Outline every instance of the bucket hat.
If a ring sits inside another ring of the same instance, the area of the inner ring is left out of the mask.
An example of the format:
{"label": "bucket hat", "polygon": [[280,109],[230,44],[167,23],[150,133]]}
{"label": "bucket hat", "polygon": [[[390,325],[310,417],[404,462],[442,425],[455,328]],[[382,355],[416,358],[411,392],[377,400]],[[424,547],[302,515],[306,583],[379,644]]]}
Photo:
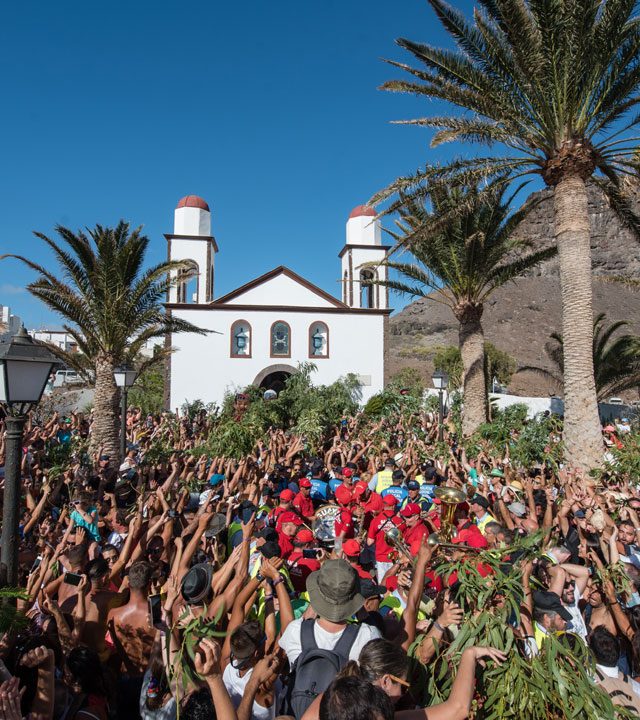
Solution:
{"label": "bucket hat", "polygon": [[363,606],[365,599],[361,593],[360,579],[355,569],[346,561],[342,559],[334,559],[325,561],[320,570],[311,573],[307,578],[307,590],[313,610],[330,622],[341,622],[352,616]]}

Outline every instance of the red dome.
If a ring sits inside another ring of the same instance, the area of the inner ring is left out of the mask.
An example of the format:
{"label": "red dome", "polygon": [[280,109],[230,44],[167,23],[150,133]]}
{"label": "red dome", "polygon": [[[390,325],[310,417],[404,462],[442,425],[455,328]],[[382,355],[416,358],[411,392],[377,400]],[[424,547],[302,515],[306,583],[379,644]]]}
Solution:
{"label": "red dome", "polygon": [[377,215],[376,211],[371,207],[364,205],[359,205],[350,212],[349,219],[363,216],[376,217]]}
{"label": "red dome", "polygon": [[195,195],[187,195],[180,200],[176,208],[193,207],[202,209],[210,212],[209,207],[205,200]]}

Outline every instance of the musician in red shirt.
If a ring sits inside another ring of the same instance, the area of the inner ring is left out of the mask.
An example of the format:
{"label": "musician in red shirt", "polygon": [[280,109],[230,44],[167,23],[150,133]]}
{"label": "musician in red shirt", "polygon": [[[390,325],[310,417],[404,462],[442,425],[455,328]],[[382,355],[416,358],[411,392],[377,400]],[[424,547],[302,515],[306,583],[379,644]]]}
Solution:
{"label": "musician in red shirt", "polygon": [[358,542],[354,539],[349,539],[344,542],[342,547],[344,559],[353,567],[361,578],[373,581],[372,575],[362,568],[360,564],[360,558],[361,548]]}
{"label": "musician in red shirt", "polygon": [[335,490],[335,498],[338,503],[343,506],[348,506],[352,503],[354,489],[353,482],[353,471],[349,468],[345,467],[342,471],[343,482]]}
{"label": "musician in red shirt", "polygon": [[317,558],[305,557],[305,550],[309,551],[312,550],[317,551],[314,545],[314,539],[311,531],[306,528],[299,529],[293,540],[294,549],[287,561],[289,574],[294,589],[298,592],[306,592],[306,582],[308,575],[315,571],[320,569],[321,566]]}
{"label": "musician in red shirt", "polygon": [[349,509],[343,508],[337,516],[334,522],[335,534],[336,538],[341,537],[344,539],[354,538],[355,534],[353,517]]}
{"label": "musician in red shirt", "polygon": [[282,552],[281,557],[286,560],[294,550],[292,539],[296,534],[302,522],[298,515],[292,511],[287,511],[280,514],[278,521],[280,524],[280,528],[278,531],[278,542]]}
{"label": "musician in red shirt", "polygon": [[295,497],[293,501],[293,508],[302,518],[307,519],[312,517],[314,513],[313,501],[310,496],[311,492],[312,484],[307,478],[302,478],[299,483],[300,491]]}
{"label": "musician in red shirt", "polygon": [[402,520],[395,513],[395,507],[398,501],[393,495],[388,495],[383,500],[384,508],[380,514],[371,522],[367,537],[367,544],[371,545],[375,544],[375,553],[378,582],[382,582],[383,577],[393,564],[392,560],[396,553],[395,548],[387,544],[384,534],[396,526],[402,532],[405,526]]}
{"label": "musician in red shirt", "polygon": [[292,510],[292,502],[296,496],[290,489],[284,489],[279,496],[279,504],[271,510],[267,517],[266,524],[279,530],[280,528],[279,516],[284,512]]}
{"label": "musician in red shirt", "polygon": [[405,543],[410,546],[413,542],[421,540],[423,536],[430,534],[427,528],[421,520],[420,515],[421,509],[419,505],[415,503],[409,503],[400,513],[406,522],[406,527],[403,533]]}

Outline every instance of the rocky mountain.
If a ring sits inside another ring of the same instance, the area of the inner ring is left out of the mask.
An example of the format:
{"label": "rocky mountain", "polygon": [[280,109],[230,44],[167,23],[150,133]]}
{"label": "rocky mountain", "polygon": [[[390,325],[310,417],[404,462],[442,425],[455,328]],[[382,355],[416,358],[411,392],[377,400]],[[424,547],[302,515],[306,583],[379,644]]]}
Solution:
{"label": "rocky mountain", "polygon": [[[561,298],[557,260],[551,260],[534,269],[530,274],[504,286],[491,295],[485,307],[483,322],[486,339],[516,358],[518,366],[529,365],[548,366],[543,348],[550,332],[561,331]],[[640,292],[604,278],[611,276],[640,278],[640,242],[623,226],[607,204],[597,187],[588,186],[593,273],[594,313],[606,312],[608,321],[626,320],[633,324],[626,331],[640,335]],[[458,343],[457,323],[450,309],[434,301],[430,298],[418,299],[393,316],[390,322],[390,367],[392,376],[405,367],[415,368],[427,379],[432,373],[434,348]],[[553,242],[554,231],[553,224],[552,191],[544,190],[532,196],[539,201],[516,232],[531,239],[536,247],[545,247]],[[522,373],[514,376],[509,389],[516,394],[527,395],[547,394],[553,389],[534,375]]]}

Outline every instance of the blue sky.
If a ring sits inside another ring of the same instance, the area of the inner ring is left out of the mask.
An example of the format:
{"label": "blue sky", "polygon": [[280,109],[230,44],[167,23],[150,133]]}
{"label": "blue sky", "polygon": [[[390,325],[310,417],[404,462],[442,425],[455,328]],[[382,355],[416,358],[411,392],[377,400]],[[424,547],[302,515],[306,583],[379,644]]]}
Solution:
{"label": "blue sky", "polygon": [[[212,210],[212,225],[220,250],[216,260],[216,297],[283,263],[334,295],[340,296],[338,252],[344,243],[348,212],[397,177],[455,150],[429,150],[429,131],[392,125],[390,121],[435,113],[435,104],[377,90],[381,83],[402,73],[380,59],[411,60],[393,41],[398,35],[440,45],[447,42],[425,0],[407,0],[395,3],[369,0],[258,3],[83,2],[36,3],[11,3],[3,9],[5,36],[1,45],[4,107],[0,120],[4,145],[2,253],[16,252],[49,266],[52,258],[31,231],[52,232],[56,222],[75,229],[127,219],[135,226],[143,224],[152,241],[149,263],[166,258],[165,233],[173,231],[173,211],[180,197],[194,193],[206,199]],[[15,260],[0,263],[0,302],[22,317],[28,327],[59,325],[59,319],[22,289],[35,275]],[[456,4],[468,13],[473,3],[460,0]],[[395,309],[409,301],[395,297]]]}

